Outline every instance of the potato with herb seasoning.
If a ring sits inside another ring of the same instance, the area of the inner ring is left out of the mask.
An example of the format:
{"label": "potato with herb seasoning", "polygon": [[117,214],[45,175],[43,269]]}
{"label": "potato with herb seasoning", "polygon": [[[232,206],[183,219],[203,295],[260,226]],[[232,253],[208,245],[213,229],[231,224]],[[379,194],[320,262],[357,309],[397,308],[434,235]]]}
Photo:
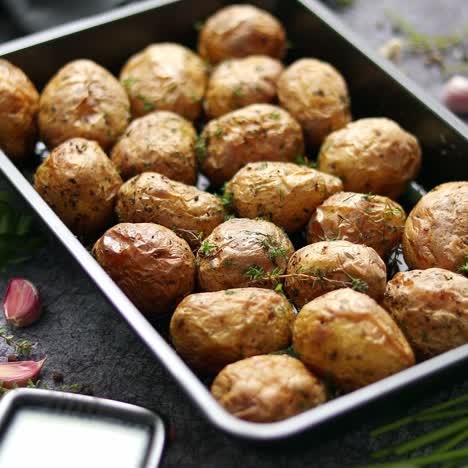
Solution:
{"label": "potato with herb seasoning", "polygon": [[93,247],[93,254],[98,262],[103,268],[141,312],[150,315],[158,315],[170,312],[187,295],[193,291],[195,283],[195,260],[188,244],[168,228],[152,223],[122,223],[114,226],[106,231]]}
{"label": "potato with herb seasoning", "polygon": [[246,357],[278,351],[288,347],[290,343],[294,316],[293,308],[285,297],[273,291],[259,288],[240,288],[221,291],[193,294],[185,298],[177,307],[171,320],[170,329],[172,341],[177,351],[190,366],[196,370],[209,373],[218,372],[226,365]]}
{"label": "potato with herb seasoning", "polygon": [[350,289],[340,289],[321,296],[306,304],[300,311],[295,321],[293,332],[293,345],[302,362],[320,375],[331,380],[342,389],[348,391],[360,388],[403,370],[415,364],[414,354],[404,335],[388,313],[374,300],[366,295]]}
{"label": "potato with herb seasoning", "polygon": [[285,291],[288,296],[298,308],[303,307],[308,302],[332,290],[343,288],[350,288],[367,294],[377,301],[381,301],[384,294],[386,282],[386,265],[375,250],[364,245],[356,244],[342,240],[336,241],[324,241],[305,246],[294,253],[289,260],[285,277]]}
{"label": "potato with herb seasoning", "polygon": [[120,177],[107,156],[96,142],[80,138],[73,138],[55,148],[37,169],[34,178],[34,187],[61,219],[75,234],[90,235],[97,233],[107,227],[112,220],[115,200],[122,181]]}
{"label": "potato with herb seasoning", "polygon": [[199,288],[204,291],[216,291],[230,288],[251,287],[274,288],[281,281],[278,277],[285,272],[288,260],[295,250],[287,235],[278,227],[269,221],[234,218],[219,225],[213,231],[203,242],[197,254]]}
{"label": "potato with herb seasoning", "polygon": [[224,221],[225,211],[222,201],[215,195],[199,190],[195,187],[171,180],[163,175],[153,172],[146,172],[132,178],[122,185],[117,196],[116,214],[121,222],[151,222],[159,224],[171,229],[178,235],[187,241],[192,248],[198,247],[201,241],[212,232],[214,228]]}
{"label": "potato with herb seasoning", "polygon": [[254,104],[229,113],[217,119],[211,120],[205,127],[196,148],[196,153],[202,170],[215,186],[219,186],[231,178],[238,170],[249,162],[266,161],[294,161],[297,156],[303,154],[304,147],[302,131],[298,123],[284,109],[268,104]]}
{"label": "potato with herb seasoning", "polygon": [[226,184],[225,193],[231,194],[233,207],[240,217],[253,218],[260,217],[270,220],[290,233],[303,228],[316,208],[331,195],[342,190],[342,184],[340,179],[304,166],[291,163],[279,162],[257,162],[248,164],[239,170],[231,180]]}
{"label": "potato with herb seasoning", "polygon": [[120,74],[120,81],[126,89],[130,99],[133,117],[142,116],[156,110],[165,110],[174,112],[193,122],[200,114],[207,81],[207,70],[201,58],[189,49],[181,45],[173,43],[159,43],[150,45],[140,52],[132,56],[125,64]]}
{"label": "potato with herb seasoning", "polygon": [[40,98],[40,106],[38,118],[40,134],[45,143],[52,148],[71,138],[79,137],[96,141],[106,151],[113,145],[120,135],[124,132],[130,121],[130,104],[125,91],[115,77],[104,68],[90,60],[75,60],[62,67],[52,78],[45,87]]}

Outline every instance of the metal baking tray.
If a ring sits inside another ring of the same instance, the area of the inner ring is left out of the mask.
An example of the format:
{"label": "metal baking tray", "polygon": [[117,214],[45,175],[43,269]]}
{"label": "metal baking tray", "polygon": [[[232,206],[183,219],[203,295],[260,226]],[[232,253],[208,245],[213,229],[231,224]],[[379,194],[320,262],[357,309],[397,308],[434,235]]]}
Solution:
{"label": "metal baking tray", "polygon": [[[303,56],[313,56],[331,62],[345,75],[349,86],[354,117],[387,116],[418,136],[423,148],[423,168],[418,180],[427,190],[444,181],[468,179],[468,129],[465,125],[390,64],[379,57],[324,7],[315,0],[254,0],[250,2],[270,11],[282,21],[294,46],[288,55],[288,62]],[[468,345],[463,346],[361,389],[335,399],[321,406],[281,422],[263,424],[246,422],[230,415],[213,399],[207,387],[183,362],[170,345],[135,307],[37,193],[20,171],[0,152],[0,168],[10,182],[31,206],[48,230],[64,245],[109,301],[140,337],[212,424],[229,434],[256,441],[266,441],[284,438],[335,420],[339,416],[365,406],[378,399],[399,392],[468,360]],[[173,41],[194,47],[196,42],[194,24],[230,2],[223,0],[150,0],[0,45],[0,54],[24,70],[39,88],[65,63],[76,58],[90,58],[117,73],[128,57],[152,42]]]}

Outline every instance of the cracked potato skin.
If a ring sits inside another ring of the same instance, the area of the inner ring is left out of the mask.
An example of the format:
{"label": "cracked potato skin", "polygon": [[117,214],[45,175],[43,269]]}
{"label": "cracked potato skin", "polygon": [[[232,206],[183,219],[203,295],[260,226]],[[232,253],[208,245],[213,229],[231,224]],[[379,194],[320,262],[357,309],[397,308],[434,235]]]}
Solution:
{"label": "cracked potato skin", "polygon": [[397,273],[392,280],[388,282],[383,305],[400,326],[418,356],[425,358],[432,357],[462,345],[468,343],[468,278],[450,271],[439,268],[424,269]]}
{"label": "cracked potato skin", "polygon": [[307,167],[291,163],[279,162],[257,162],[248,164],[239,170],[226,186],[225,193],[231,193],[233,206],[240,217],[251,218],[261,217],[269,220],[289,232],[294,232],[303,228],[316,208],[331,195],[342,190],[342,184],[340,179]]}
{"label": "cracked potato skin", "polygon": [[406,262],[414,269],[424,269],[436,267],[454,271],[460,271],[463,265],[467,262],[468,256],[468,182],[461,181],[441,184],[422,197],[410,213],[406,222],[403,237],[403,251]]}
{"label": "cracked potato skin", "polygon": [[403,370],[415,364],[414,354],[404,335],[388,313],[367,295],[348,289],[340,289],[325,294],[306,304],[299,313],[294,324],[293,337],[293,346],[303,363],[319,374],[332,380],[341,388],[347,391],[355,390]]}
{"label": "cracked potato skin", "polygon": [[115,77],[104,68],[90,60],[74,60],[67,64],[58,71],[47,84],[40,97],[38,121],[41,136],[49,148],[53,148],[71,138],[79,137],[97,141],[105,152],[115,143],[120,135],[124,132],[130,121],[130,104],[125,91]]}
{"label": "cracked potato skin", "polygon": [[11,160],[16,161],[25,158],[33,149],[37,133],[37,124],[36,119],[39,106],[39,95],[35,87],[23,71],[8,61],[0,59],[0,147]]}
{"label": "cracked potato skin", "polygon": [[107,227],[112,220],[115,200],[122,181],[120,177],[107,156],[96,142],[80,138],[73,138],[56,147],[37,169],[34,178],[34,187],[61,219],[75,234],[88,235],[98,233]]}
{"label": "cracked potato skin", "polygon": [[297,359],[286,355],[262,355],[248,358],[229,365],[222,370],[215,379],[211,388],[212,394],[227,411],[240,418],[248,421],[265,423],[279,421],[313,408],[325,402],[327,398],[325,387],[318,378]]}
{"label": "cracked potato skin", "polygon": [[214,292],[199,293],[188,296],[178,305],[171,319],[170,329],[172,341],[177,351],[189,365],[199,371],[210,373],[218,372],[228,364],[250,356],[270,353],[288,347],[291,341],[292,327],[295,315],[292,307],[287,299],[274,291],[258,288],[241,288]]}
{"label": "cracked potato skin", "polygon": [[193,291],[195,280],[195,264],[194,257],[187,243],[166,227],[151,223],[122,223],[114,226],[106,231],[93,247],[93,254],[98,262],[140,311],[149,315],[158,315],[170,312],[187,295]]}

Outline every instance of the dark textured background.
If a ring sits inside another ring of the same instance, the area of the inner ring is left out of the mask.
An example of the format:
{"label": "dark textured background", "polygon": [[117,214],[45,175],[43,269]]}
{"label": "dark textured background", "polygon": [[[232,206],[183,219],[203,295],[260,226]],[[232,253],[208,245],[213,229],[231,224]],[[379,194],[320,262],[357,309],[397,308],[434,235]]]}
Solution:
{"label": "dark textured background", "polygon": [[[209,426],[123,321],[100,296],[97,290],[56,242],[51,242],[49,248],[30,262],[9,269],[0,277],[0,292],[4,291],[8,277],[16,276],[27,277],[40,288],[45,308],[44,317],[34,326],[16,333],[17,337],[26,338],[36,343],[33,354],[35,358],[49,357],[43,373],[43,380],[50,383],[53,370],[64,374],[66,384],[76,383],[89,385],[95,395],[134,403],[163,413],[169,422],[174,439],[166,451],[162,466],[167,467],[343,467],[366,462],[370,451],[378,446],[368,436],[369,430],[377,425],[420,408],[467,392],[468,380],[447,376],[442,387],[427,384],[416,399],[395,401],[370,413],[366,412],[358,419],[345,418],[328,431],[313,431],[296,441],[285,444],[276,443],[261,447],[247,444],[228,438]],[[384,13],[385,8],[396,12],[421,30],[429,33],[447,34],[464,28],[468,23],[466,0],[452,0],[441,2],[437,0],[355,0],[351,6],[339,7],[330,0],[329,5],[376,49],[393,35],[390,23]],[[53,8],[55,1],[0,0],[0,41],[71,18],[81,12],[91,13],[125,2],[113,0],[62,2],[68,6],[60,11]],[[423,57],[407,55],[400,63],[401,69],[439,98],[445,75],[436,67],[425,66]],[[407,440],[416,430],[411,428],[400,431],[386,440],[394,442]],[[2,345],[0,357],[9,351]]]}

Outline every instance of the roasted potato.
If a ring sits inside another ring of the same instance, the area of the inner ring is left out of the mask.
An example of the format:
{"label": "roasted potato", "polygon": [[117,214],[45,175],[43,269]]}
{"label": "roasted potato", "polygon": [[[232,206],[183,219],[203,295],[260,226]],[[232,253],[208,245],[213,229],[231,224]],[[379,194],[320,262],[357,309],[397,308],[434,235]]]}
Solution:
{"label": "roasted potato", "polygon": [[304,148],[302,131],[299,125],[288,113],[279,107],[267,104],[253,104],[210,121],[204,129],[197,145],[197,156],[203,171],[215,186],[221,185],[232,177],[238,170],[249,162],[264,161],[294,161],[297,156],[303,153]]}
{"label": "roasted potato", "polygon": [[265,355],[251,357],[229,365],[220,372],[212,384],[211,391],[213,395],[226,410],[239,418],[255,422],[273,422],[285,419],[324,403],[327,399],[325,386],[297,359],[286,355]]}
{"label": "roasted potato", "polygon": [[434,356],[464,344],[468,343],[468,278],[440,268],[431,268],[424,270],[416,270],[398,273],[387,285],[383,304],[400,326],[418,356],[425,358]]}
{"label": "roasted potato", "polygon": [[366,295],[350,289],[340,289],[321,296],[306,304],[297,315],[293,331],[293,346],[303,362],[319,374],[332,380],[344,390],[353,390],[372,383],[414,365],[415,361],[413,352],[403,334],[388,313],[371,298]]}
{"label": "roasted potato", "polygon": [[23,71],[6,60],[0,59],[0,149],[13,160],[24,159],[32,150],[34,145],[37,132],[37,127],[36,118],[39,106],[39,96],[35,87]]}
{"label": "roasted potato", "polygon": [[76,234],[91,235],[103,230],[112,221],[115,200],[122,181],[109,159],[96,142],[80,138],[73,138],[55,148],[36,171],[34,179],[34,187],[68,227]]}
{"label": "roasted potato", "polygon": [[157,111],[134,120],[112,150],[111,159],[124,180],[141,173],[151,171],[158,172],[174,180],[188,184],[195,184],[197,176],[195,153],[194,149],[197,137],[196,132],[191,122],[172,112],[166,111]]}
{"label": "roasted potato", "polygon": [[239,59],[227,60],[216,67],[210,76],[204,102],[204,110],[209,118],[215,118],[227,113],[254,103],[268,103],[275,100],[277,92],[277,83],[279,76],[283,70],[282,63],[270,57],[257,55]]}
{"label": "roasted potato", "polygon": [[38,120],[41,137],[49,147],[54,147],[71,138],[79,137],[97,141],[104,150],[108,150],[125,130],[130,120],[130,106],[128,98],[124,90],[116,78],[107,70],[90,60],[76,60],[67,64],[57,72],[45,87],[40,98]]}
{"label": "roasted potato", "polygon": [[203,238],[209,235],[213,229],[224,221],[225,211],[221,200],[214,195],[199,190],[195,187],[186,185],[182,183],[173,181],[162,175],[152,172],[147,172],[134,177],[122,185],[118,193],[116,209],[117,216],[121,222],[151,222],[159,224],[171,229],[178,235],[186,240],[192,248],[197,247]]}
{"label": "roasted potato", "polygon": [[435,267],[468,274],[468,181],[461,182],[451,182],[440,185],[421,198],[417,204],[410,213],[406,222],[403,237],[403,249],[406,262],[414,269],[425,269]]}
{"label": "roasted potato", "polygon": [[269,288],[273,288],[280,282],[277,277],[285,272],[288,260],[295,250],[287,235],[278,227],[269,221],[234,218],[216,227],[210,235],[205,239],[197,253],[199,287],[204,291],[216,291],[231,288],[254,286]]}
{"label": "roasted potato", "polygon": [[284,55],[286,50],[286,33],[281,23],[268,12],[250,5],[232,5],[221,9],[207,19],[199,35],[198,50],[200,55],[211,63],[215,64],[230,58],[237,58],[261,54],[281,59]]}
{"label": "roasted potato", "polygon": [[193,291],[195,280],[195,259],[187,243],[166,227],[151,223],[122,223],[116,225],[105,232],[103,236],[96,242],[93,248],[93,254],[98,262],[141,312],[153,315],[163,314],[170,311],[187,295]]}
{"label": "roasted potato", "polygon": [[279,162],[257,162],[248,164],[239,170],[226,186],[225,193],[231,197],[235,210],[240,217],[251,218],[262,217],[268,219],[289,232],[294,232],[304,227],[314,210],[326,199],[332,194],[342,190],[342,184],[340,179],[304,166],[291,163]]}
{"label": "roasted potato", "polygon": [[399,244],[404,228],[406,216],[405,212],[399,204],[385,196],[347,192],[342,192],[333,195],[324,201],[316,210],[312,216],[308,225],[307,236],[308,243],[313,243],[325,240],[334,240],[339,239],[358,244],[363,244],[373,248],[382,258],[387,258]]}
{"label": "roasted potato", "polygon": [[315,146],[320,145],[328,134],[344,126],[351,120],[350,103],[347,86],[343,76],[330,64],[314,59],[306,58],[295,62],[282,73],[278,81],[277,90],[280,103],[286,109],[298,120],[304,130],[305,136],[309,144]]}
{"label": "roasted potato", "polygon": [[127,91],[130,99],[133,117],[139,117],[155,110],[165,110],[174,112],[190,120],[195,120],[200,113],[207,80],[207,71],[205,65],[200,57],[184,46],[172,43],[161,43],[150,45],[140,52],[131,57],[126,63],[121,72],[120,79]]}
{"label": "roasted potato", "polygon": [[319,157],[319,170],[341,177],[345,191],[380,194],[392,198],[396,198],[403,193],[408,183],[417,176],[421,163],[421,150],[417,139],[411,134],[406,132],[395,122],[386,118],[366,118],[350,123],[344,128],[334,132],[327,137],[320,150]]}
{"label": "roasted potato", "polygon": [[276,292],[258,288],[242,288],[222,291],[193,294],[187,297],[178,305],[171,320],[170,329],[172,341],[177,351],[191,367],[204,372],[218,372],[226,365],[246,357],[278,351],[290,345],[294,312],[288,300]]}
{"label": "roasted potato", "polygon": [[341,288],[351,288],[367,294],[378,302],[383,298],[386,282],[386,266],[375,250],[364,245],[356,244],[342,240],[335,241],[323,241],[308,245],[300,249],[291,256],[287,267],[285,283],[285,292],[298,308],[303,307],[306,303],[327,292]]}

